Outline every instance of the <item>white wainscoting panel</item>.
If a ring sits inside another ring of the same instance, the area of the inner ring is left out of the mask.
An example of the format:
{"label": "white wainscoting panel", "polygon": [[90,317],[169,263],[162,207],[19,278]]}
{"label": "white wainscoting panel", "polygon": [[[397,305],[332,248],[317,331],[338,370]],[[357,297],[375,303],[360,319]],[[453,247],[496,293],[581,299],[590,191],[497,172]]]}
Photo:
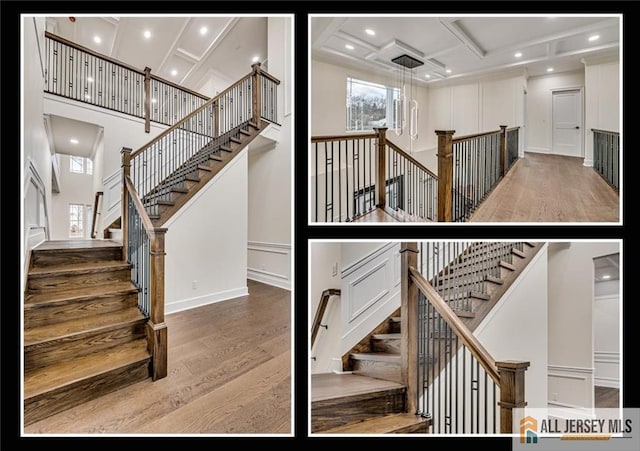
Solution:
{"label": "white wainscoting panel", "polygon": [[291,290],[291,244],[248,241],[247,266],[247,278],[285,289]]}
{"label": "white wainscoting panel", "polygon": [[389,243],[349,266],[343,270],[341,276],[342,298],[342,342],[341,346],[342,354],[346,352],[368,334],[387,317],[400,306],[400,243]]}
{"label": "white wainscoting panel", "polygon": [[548,404],[552,406],[582,408],[592,408],[594,404],[593,393],[593,368],[574,367],[568,366],[548,365]]}
{"label": "white wainscoting panel", "polygon": [[594,351],[594,362],[595,370],[594,385],[613,388],[620,388],[620,354],[616,352],[610,352]]}
{"label": "white wainscoting panel", "polygon": [[120,171],[116,171],[103,180],[103,200],[101,220],[102,224],[99,225],[98,234],[101,235],[103,229],[107,227],[121,215],[121,210],[120,206],[122,193],[121,188],[121,181],[122,175]]}

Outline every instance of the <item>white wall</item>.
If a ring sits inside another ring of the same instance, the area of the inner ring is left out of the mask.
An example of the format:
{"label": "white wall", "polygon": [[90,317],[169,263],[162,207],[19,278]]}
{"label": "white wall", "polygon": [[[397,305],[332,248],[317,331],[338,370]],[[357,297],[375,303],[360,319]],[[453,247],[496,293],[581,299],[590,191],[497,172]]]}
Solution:
{"label": "white wall", "polygon": [[248,278],[291,290],[291,217],[293,200],[291,191],[293,146],[292,135],[294,123],[290,108],[285,103],[285,91],[292,90],[291,64],[291,18],[268,18],[268,46],[269,72],[281,81],[278,90],[278,114],[281,125],[277,144],[259,147],[255,142],[249,145],[248,208]]}
{"label": "white wall", "polygon": [[121,156],[121,147],[129,147],[134,151],[153,139],[168,127],[151,122],[151,130],[148,134],[144,132],[144,120],[102,108],[49,94],[45,94],[44,109],[46,113],[69,118],[98,125],[103,127],[103,166],[102,170],[105,178],[120,170],[122,161]]}
{"label": "white wall", "polygon": [[[337,242],[314,242],[309,244],[309,254],[310,262],[308,274],[309,280],[309,325],[307,330],[311,330],[312,322],[318,309],[322,292],[327,289],[332,288],[340,289],[341,285],[341,244]],[[311,373],[325,373],[333,370],[332,359],[341,359],[341,297],[335,296],[330,298],[321,324],[329,325],[327,329],[323,328],[319,329],[314,346],[312,348],[312,354],[316,359],[311,361]]]}
{"label": "white wall", "polygon": [[21,256],[22,263],[27,252],[33,247],[46,239],[50,225],[49,220],[51,201],[51,155],[46,133],[43,116],[44,112],[43,104],[44,70],[42,55],[44,48],[44,36],[45,22],[44,18],[24,17],[22,24],[22,86],[23,105],[22,116],[23,124],[22,147],[22,168],[23,172],[22,189],[22,201],[24,206],[23,227],[25,249]]}
{"label": "white wall", "polygon": [[350,242],[342,244],[341,302],[342,320],[341,356],[347,352],[397,309],[400,305],[400,243],[370,243]]}
{"label": "white wall", "polygon": [[547,272],[547,249],[546,244],[527,266],[475,331],[474,334],[496,360],[513,360],[530,361],[530,366],[525,374],[525,398],[529,407],[542,408],[547,407],[547,370],[548,360],[547,337]]}
{"label": "white wall", "polygon": [[[312,59],[311,70],[311,136],[322,135],[346,135],[346,116],[347,78],[351,77],[388,86],[398,87],[398,82],[393,75],[383,76],[365,71],[360,71],[330,64]],[[412,150],[417,153],[427,148],[429,130],[427,126],[429,120],[428,115],[428,96],[427,89],[421,85],[414,87],[419,105],[419,116],[418,139],[412,143]],[[398,137],[392,130],[388,130],[387,137],[405,151],[409,152],[411,142],[407,128],[402,136]]]}
{"label": "white wall", "polygon": [[244,295],[247,294],[246,276],[247,272],[247,150],[245,149],[236,157],[211,181],[202,189],[175,215],[170,218],[164,226],[168,228],[166,236],[165,286],[166,313],[170,313]]}
{"label": "white wall", "polygon": [[593,258],[620,252],[619,244],[615,242],[572,242],[568,249],[557,246],[550,246],[548,257],[549,338],[548,342],[549,364],[549,403],[561,406],[593,408],[593,314],[594,292],[594,271]]}
{"label": "white wall", "polygon": [[593,327],[594,339],[594,362],[595,372],[594,381],[595,385],[618,388],[620,387],[620,294],[620,281],[604,281],[595,283],[594,314],[594,323]]}
{"label": "white wall", "polygon": [[86,213],[89,208],[93,208],[95,197],[95,191],[93,191],[93,184],[94,180],[92,175],[76,173],[72,173],[69,169],[70,163],[70,155],[59,154],[60,164],[60,193],[55,193],[52,195],[51,236],[51,240],[58,240],[79,239],[69,237],[69,204],[83,204],[85,207],[85,221],[90,220],[84,224],[85,232],[85,237],[90,237],[91,221],[92,215],[87,217]]}
{"label": "white wall", "polygon": [[593,139],[592,128],[611,131],[620,131],[620,66],[618,61],[595,64],[591,64],[587,61],[585,68],[585,102],[586,106],[585,117],[586,150],[585,165],[593,166]]}
{"label": "white wall", "polygon": [[527,147],[527,151],[543,153],[552,153],[552,91],[556,89],[569,88],[579,88],[584,87],[585,83],[584,71],[570,72],[530,77],[527,84]]}

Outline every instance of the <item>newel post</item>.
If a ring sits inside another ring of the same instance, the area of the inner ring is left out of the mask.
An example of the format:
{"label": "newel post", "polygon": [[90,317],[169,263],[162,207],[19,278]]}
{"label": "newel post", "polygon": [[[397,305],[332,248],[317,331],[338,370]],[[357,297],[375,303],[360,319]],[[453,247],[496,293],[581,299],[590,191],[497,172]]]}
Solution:
{"label": "newel post", "polygon": [[506,131],[507,125],[500,125],[501,132],[500,135],[500,161],[502,166],[501,171],[502,177],[504,177],[506,173],[507,167],[507,163],[506,140]]}
{"label": "newel post", "polygon": [[376,207],[384,209],[386,204],[386,178],[385,174],[386,162],[386,135],[387,127],[382,127],[380,128],[373,128],[377,136],[377,152],[378,156],[377,161],[376,192]]}
{"label": "newel post", "polygon": [[167,328],[164,316],[164,309],[165,301],[164,296],[165,242],[166,228],[155,228],[151,244],[150,257],[150,317],[147,323],[147,340],[150,352],[152,356],[152,376],[153,380],[164,378],[167,374]]}
{"label": "newel post", "polygon": [[255,125],[260,126],[261,120],[261,94],[260,83],[261,63],[257,62],[251,65],[253,70],[252,77],[252,120]]}
{"label": "newel post", "polygon": [[401,316],[402,320],[401,333],[401,372],[402,382],[407,388],[406,398],[407,402],[407,413],[417,413],[417,398],[418,388],[417,384],[418,364],[417,358],[418,352],[418,288],[412,281],[410,277],[409,268],[418,268],[418,244],[414,242],[402,242],[400,251],[401,255]]}
{"label": "newel post", "polygon": [[144,107],[145,129],[145,133],[150,133],[151,96],[151,92],[150,85],[151,78],[150,76],[151,68],[145,66],[144,73]]}
{"label": "newel post", "polygon": [[438,137],[438,145],[437,149],[438,165],[438,222],[452,222],[452,216],[453,179],[453,138],[454,130],[435,130]]}
{"label": "newel post", "polygon": [[525,372],[530,365],[530,362],[522,361],[501,361],[495,363],[500,375],[500,399],[499,403],[500,409],[500,433],[513,433],[513,408],[524,408],[527,404],[525,400]]}
{"label": "newel post", "polygon": [[130,178],[131,164],[131,155],[132,149],[124,147],[121,149],[122,161],[122,187],[121,210],[122,249],[124,262],[128,260],[127,250],[128,240],[128,190],[125,181],[126,178]]}

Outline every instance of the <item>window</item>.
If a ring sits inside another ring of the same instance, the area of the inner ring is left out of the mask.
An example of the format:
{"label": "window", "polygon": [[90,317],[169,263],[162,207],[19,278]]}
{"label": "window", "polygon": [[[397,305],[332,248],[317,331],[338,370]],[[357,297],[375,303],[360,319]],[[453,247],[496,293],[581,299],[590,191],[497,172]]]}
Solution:
{"label": "window", "polygon": [[84,204],[69,204],[69,222],[70,226],[69,231],[69,238],[80,238],[84,237]]}
{"label": "window", "polygon": [[[403,186],[404,177],[402,174],[391,179],[386,179],[386,196],[389,207],[393,209],[404,209],[404,193]],[[354,192],[354,212],[360,214],[371,210],[376,205],[375,190],[375,185],[371,185]]]}
{"label": "window", "polygon": [[76,156],[69,156],[70,164],[70,172],[83,174],[89,174],[89,175],[93,174],[93,164],[91,160],[87,158]]}
{"label": "window", "polygon": [[347,80],[347,97],[346,101],[347,117],[346,131],[354,131],[371,130],[375,127],[382,127],[395,128],[396,119],[394,116],[394,100],[399,98],[400,92],[398,88],[389,87],[379,84],[364,81],[348,77]]}

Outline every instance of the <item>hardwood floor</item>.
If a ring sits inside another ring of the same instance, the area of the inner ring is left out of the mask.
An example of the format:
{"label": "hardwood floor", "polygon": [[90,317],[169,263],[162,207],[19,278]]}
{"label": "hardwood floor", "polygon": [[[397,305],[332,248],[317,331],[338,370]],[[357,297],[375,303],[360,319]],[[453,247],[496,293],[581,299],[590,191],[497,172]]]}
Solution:
{"label": "hardwood floor", "polygon": [[377,208],[370,212],[355,219],[351,222],[399,222],[399,221],[387,213],[383,209]]}
{"label": "hardwood floor", "polygon": [[169,334],[168,377],[154,382],[149,379],[77,406],[25,427],[26,434],[51,433],[178,433],[187,434],[210,433],[291,433],[291,295],[289,291],[252,281],[247,281],[250,295],[166,316]]}
{"label": "hardwood floor", "polygon": [[619,389],[599,386],[595,386],[595,408],[620,408]]}
{"label": "hardwood floor", "polygon": [[582,158],[578,158],[544,154],[526,153],[524,159],[520,159],[495,189],[468,220],[472,222],[613,222],[619,220],[619,196],[592,168],[584,167]]}

